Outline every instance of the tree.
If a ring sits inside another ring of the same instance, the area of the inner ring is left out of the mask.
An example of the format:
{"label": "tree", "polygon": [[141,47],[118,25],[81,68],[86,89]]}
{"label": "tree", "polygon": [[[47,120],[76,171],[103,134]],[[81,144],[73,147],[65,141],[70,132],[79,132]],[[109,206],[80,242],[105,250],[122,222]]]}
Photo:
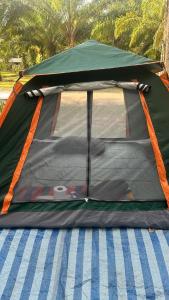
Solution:
{"label": "tree", "polygon": [[86,16],[87,14],[85,2],[84,0],[62,0],[61,3],[61,8],[60,12],[61,14],[63,31],[63,35],[66,36],[67,44],[68,47],[73,47],[76,43],[77,41],[82,40],[87,36],[84,34],[88,32],[89,25],[88,27],[88,22],[86,22]]}
{"label": "tree", "polygon": [[[104,42],[115,45],[118,47],[126,48],[125,43],[128,45],[129,41],[125,41],[126,38],[128,34],[126,31],[125,38],[124,40],[124,34],[122,38],[123,39],[116,37],[120,34],[116,32],[117,25],[116,27],[116,22],[117,20],[122,18],[122,20],[121,24],[123,23],[123,19],[128,13],[130,18],[132,11],[138,11],[140,6],[140,1],[142,0],[124,0],[110,1],[100,0],[100,6],[98,6],[98,11],[99,11],[104,7],[102,15],[98,15],[95,26],[93,28],[91,34],[92,38],[95,38],[103,42]],[[127,29],[124,24],[123,28]]]}
{"label": "tree", "polygon": [[[114,45],[120,48],[133,51],[139,54],[147,56],[156,59],[160,58],[162,46],[163,46],[162,40],[164,27],[164,23],[163,19],[165,7],[165,0],[92,0],[88,1],[84,0],[10,0],[0,0],[0,58],[3,57],[6,62],[13,56],[22,56],[25,67],[34,64],[59,52],[91,38],[107,44]],[[166,45],[166,54],[168,49]]]}
{"label": "tree", "polygon": [[164,0],[142,0],[140,7],[140,10],[133,9],[133,12],[127,12],[124,16],[120,17],[116,20],[115,27],[115,38],[121,41],[125,41],[124,46],[128,45],[128,49],[140,54],[150,57],[153,59],[159,59],[161,50],[162,42],[162,35],[164,27],[163,18],[164,14],[165,2]]}
{"label": "tree", "polygon": [[163,56],[165,57],[163,57],[166,69],[169,75],[169,0],[167,0],[166,3],[166,8],[165,23],[165,27],[164,38],[163,43],[164,41],[163,48],[164,46],[163,52]]}
{"label": "tree", "polygon": [[22,54],[25,66],[38,62],[42,59],[49,57],[66,48],[73,47],[78,42],[80,42],[90,36],[90,26],[88,22],[86,22],[86,9],[88,5],[84,0],[46,0],[40,1],[34,0],[30,1],[26,0],[9,0],[5,8],[2,20],[2,35],[5,40],[8,40],[8,44],[11,40],[15,40],[11,37],[17,37],[18,39],[17,45],[18,53],[22,52]]}

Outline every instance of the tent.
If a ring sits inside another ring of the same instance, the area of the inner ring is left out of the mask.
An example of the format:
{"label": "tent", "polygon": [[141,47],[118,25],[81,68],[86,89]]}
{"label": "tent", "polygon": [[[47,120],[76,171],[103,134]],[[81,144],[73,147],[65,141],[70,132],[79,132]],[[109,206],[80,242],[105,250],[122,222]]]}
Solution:
{"label": "tent", "polygon": [[33,76],[24,86],[19,79],[13,89],[0,118],[0,227],[60,228],[77,227],[116,227],[169,228],[169,186],[168,182],[169,174],[169,113],[168,98],[169,82],[165,74],[160,77],[155,73],[163,71],[163,65],[159,62],[155,62],[141,56],[93,41],[89,41],[54,56],[43,62],[24,71],[23,74]]}

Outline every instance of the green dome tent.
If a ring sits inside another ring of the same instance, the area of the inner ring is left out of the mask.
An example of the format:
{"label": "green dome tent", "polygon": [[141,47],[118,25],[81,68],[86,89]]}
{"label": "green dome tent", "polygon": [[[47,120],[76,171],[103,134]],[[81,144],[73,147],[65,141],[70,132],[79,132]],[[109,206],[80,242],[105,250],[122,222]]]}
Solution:
{"label": "green dome tent", "polygon": [[37,65],[25,70],[22,74],[34,76],[23,86],[18,80],[8,100],[0,119],[0,227],[46,227],[50,228],[79,227],[140,227],[169,228],[169,187],[168,183],[169,173],[169,134],[168,83],[167,77],[162,79],[155,73],[162,71],[162,64],[126,51],[92,41],[89,41],[54,56]]}
{"label": "green dome tent", "polygon": [[148,63],[152,63],[150,59],[143,57],[127,51],[122,50],[117,48],[102,44],[96,41],[90,40],[65,51],[55,55],[39,64],[29,68],[30,69],[25,70],[25,74],[33,75],[34,74],[56,74],[65,73],[86,71],[95,70],[99,70],[117,68],[140,65]]}

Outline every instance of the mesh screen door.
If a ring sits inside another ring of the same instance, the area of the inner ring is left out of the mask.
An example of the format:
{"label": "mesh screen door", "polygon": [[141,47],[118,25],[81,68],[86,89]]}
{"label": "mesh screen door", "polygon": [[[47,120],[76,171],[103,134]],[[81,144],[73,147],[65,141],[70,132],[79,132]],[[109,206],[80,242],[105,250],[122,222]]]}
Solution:
{"label": "mesh screen door", "polygon": [[87,145],[87,117],[86,96],[86,92],[64,92],[62,95],[45,97],[41,114],[37,130],[26,161],[25,165],[23,169],[21,178],[15,190],[14,201],[53,201],[68,200],[84,198],[86,195]]}
{"label": "mesh screen door", "polygon": [[119,88],[95,91],[66,92],[56,95],[52,95],[45,97],[37,129],[19,181],[16,187],[13,200],[14,202],[47,201],[69,201],[89,198],[90,199],[109,201],[153,200],[164,199],[164,197],[160,186],[153,154],[146,127],[144,116],[137,91],[125,91]]}

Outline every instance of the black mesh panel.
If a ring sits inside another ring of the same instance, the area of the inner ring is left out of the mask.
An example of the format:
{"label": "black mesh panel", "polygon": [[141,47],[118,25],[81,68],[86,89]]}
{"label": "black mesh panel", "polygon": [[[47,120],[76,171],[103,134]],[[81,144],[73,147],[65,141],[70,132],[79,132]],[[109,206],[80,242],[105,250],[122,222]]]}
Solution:
{"label": "black mesh panel", "polygon": [[91,156],[91,198],[102,200],[116,201],[125,200],[154,200],[165,199],[160,185],[153,153],[146,126],[144,115],[140,101],[139,96],[137,91],[130,91],[128,90],[124,92],[120,89],[115,88],[107,91],[94,92],[93,107],[92,130],[92,136],[102,141],[104,149],[103,153],[97,157]]}
{"label": "black mesh panel", "polygon": [[86,168],[87,145],[86,130],[87,126],[86,111],[86,92],[64,92],[62,95],[45,97],[41,114],[37,130],[22,172],[21,178],[15,190],[14,202],[27,201],[53,201],[68,200],[84,198],[86,195]]}

